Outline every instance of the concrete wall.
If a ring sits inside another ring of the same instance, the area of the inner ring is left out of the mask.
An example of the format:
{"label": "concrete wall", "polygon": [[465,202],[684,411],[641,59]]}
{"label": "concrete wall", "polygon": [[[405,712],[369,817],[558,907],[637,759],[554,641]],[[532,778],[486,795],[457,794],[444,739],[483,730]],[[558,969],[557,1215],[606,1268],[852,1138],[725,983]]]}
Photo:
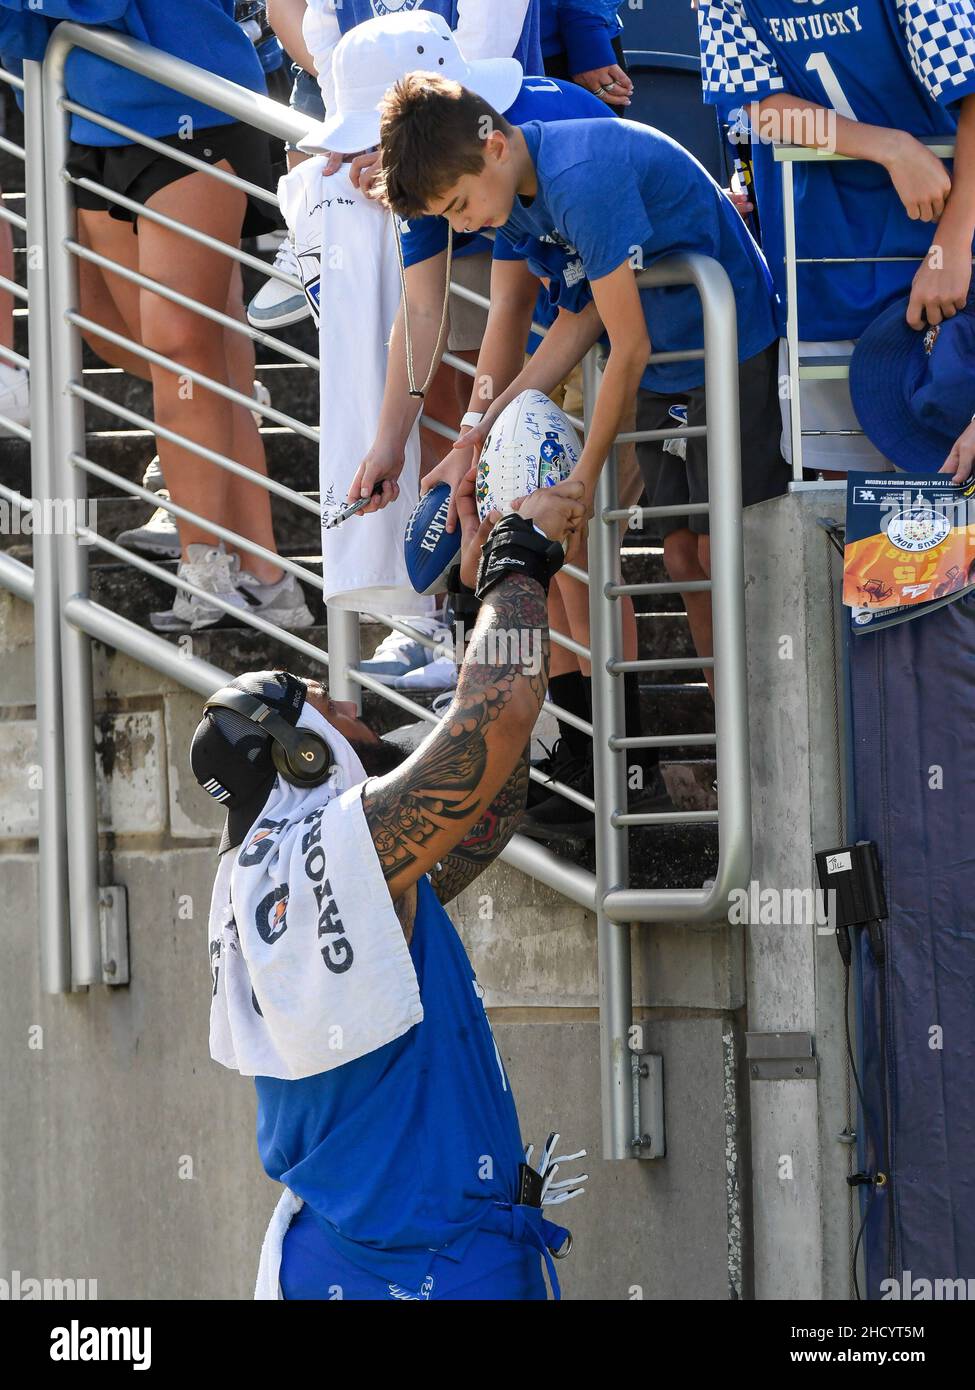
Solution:
{"label": "concrete wall", "polygon": [[[279,1190],[261,1171],[255,1145],[253,1084],[211,1062],[207,1044],[209,981],[206,922],[221,812],[192,780],[185,760],[201,701],[119,654],[95,648],[101,762],[102,882],[124,884],[128,890],[131,984],[52,998],[39,993],[31,612],[0,593],[0,891],[7,906],[5,964],[0,991],[0,1276],[95,1279],[99,1298],[250,1298],[262,1234]],[[834,946],[811,931],[730,927],[637,927],[634,936],[634,1001],[654,1050],[664,1054],[667,1155],[662,1161],[610,1163],[601,1160],[595,919],[502,864],[459,899],[452,910],[481,982],[527,1138],[540,1143],[552,1127],[590,1153],[588,1194],[569,1207],[575,1250],[560,1268],[566,1297],[576,1299],[712,1299],[841,1295],[842,1251],[827,1201],[843,1174],[823,1163],[838,1096],[833,1071],[817,1082],[745,1083],[744,1027],[818,1030],[824,1063],[836,1053]],[[786,498],[776,505],[786,531],[769,565],[748,564],[755,744],[756,878],[786,884],[810,882],[810,845],[829,820],[829,793],[807,769],[822,762],[832,725],[827,683],[810,674],[805,643],[822,652],[818,589],[802,602],[801,567],[822,566],[824,541],[809,527],[815,507]],[[795,634],[793,664],[782,662],[767,635]],[[796,1156],[789,1184],[776,1176],[783,1153]],[[229,666],[213,648],[206,659]]]}
{"label": "concrete wall", "polygon": [[[845,485],[811,489],[746,511],[746,569],[754,853],[752,875],[760,889],[803,890],[816,886],[814,852],[843,844],[839,701],[837,692],[840,560],[818,518],[845,516]],[[842,1008],[843,973],[833,931],[813,920],[752,922],[746,927],[748,1031],[813,1033],[820,1066],[817,1080],[750,1081],[756,1298],[765,1299],[850,1298],[850,1191],[845,1182],[852,1151],[837,1138],[848,1123],[847,1068]]]}

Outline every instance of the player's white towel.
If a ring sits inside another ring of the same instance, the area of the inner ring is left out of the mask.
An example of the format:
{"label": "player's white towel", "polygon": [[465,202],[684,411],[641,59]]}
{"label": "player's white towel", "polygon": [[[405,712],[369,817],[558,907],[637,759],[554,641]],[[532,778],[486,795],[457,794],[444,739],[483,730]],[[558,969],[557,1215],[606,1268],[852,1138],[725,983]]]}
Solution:
{"label": "player's white towel", "polygon": [[305,1203],[289,1189],[285,1188],[273,1212],[263,1240],[254,1294],[254,1300],[278,1300],[282,1298],[280,1286],[280,1269],[283,1247],[283,1240],[293,1218]]}
{"label": "player's white towel", "polygon": [[360,799],[366,773],[350,744],[307,702],[298,723],[327,738],[337,762],[330,778],[318,787],[304,791],[277,777],[264,809],[244,844],[221,855],[211,900],[209,942],[212,983],[209,1048],[213,1059],[245,1075],[297,1079],[328,1071],[389,1043],[423,1019],[416,971],[381,870]]}

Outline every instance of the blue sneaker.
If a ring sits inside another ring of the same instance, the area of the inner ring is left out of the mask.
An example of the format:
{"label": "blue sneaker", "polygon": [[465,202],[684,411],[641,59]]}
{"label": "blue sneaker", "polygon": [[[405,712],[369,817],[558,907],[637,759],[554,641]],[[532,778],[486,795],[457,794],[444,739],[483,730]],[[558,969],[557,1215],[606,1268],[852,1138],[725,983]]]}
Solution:
{"label": "blue sneaker", "polygon": [[[303,289],[293,287],[272,276],[267,279],[259,291],[254,295],[247,308],[247,318],[252,326],[264,330],[283,327],[297,322],[310,314],[310,307]],[[274,263],[274,269],[300,280],[300,271],[290,239],[286,236],[278,250]]]}
{"label": "blue sneaker", "polygon": [[[394,686],[409,672],[416,671],[432,663],[443,654],[442,650],[428,647],[393,629],[378,645],[373,657],[360,663],[359,669],[385,685]],[[407,616],[403,618],[403,622],[434,639],[442,632],[446,641],[452,640],[451,630],[436,618]]]}

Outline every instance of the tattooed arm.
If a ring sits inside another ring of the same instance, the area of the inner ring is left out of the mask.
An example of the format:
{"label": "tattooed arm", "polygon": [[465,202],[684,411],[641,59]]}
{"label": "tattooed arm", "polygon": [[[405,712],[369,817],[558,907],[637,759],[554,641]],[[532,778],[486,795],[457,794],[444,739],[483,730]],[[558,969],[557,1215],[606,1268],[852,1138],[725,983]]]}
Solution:
{"label": "tattooed arm", "polygon": [[[549,647],[546,598],[541,584],[527,576],[512,574],[495,584],[481,608],[451,705],[440,724],[411,757],[384,778],[367,783],[362,796],[366,817],[394,903],[439,863],[435,883],[442,902],[453,897],[499,854],[513,833],[525,804],[528,781],[527,748],[547,687]],[[521,512],[553,539],[561,539],[582,522],[581,484],[568,481],[535,493],[522,503]],[[478,524],[473,496],[473,469],[457,490],[457,507],[462,533],[461,577],[471,588],[480,550],[498,514]]]}
{"label": "tattooed arm", "polygon": [[482,818],[456,847],[437,864],[431,876],[434,889],[443,904],[450,902],[472,883],[499,855],[515,832],[519,820],[525,809],[529,784],[529,744],[525,749],[514,771]]}
{"label": "tattooed arm", "polygon": [[[387,776],[368,783],[363,794],[364,812],[394,901],[439,862],[445,866],[444,892],[453,879],[457,891],[496,855],[513,832],[527,786],[527,771],[520,780],[511,775],[523,756],[547,688],[548,638],[545,595],[538,582],[516,574],[499,582],[483,604],[459,678],[455,697],[439,726],[405,762]],[[526,668],[521,657],[525,642],[542,660]]]}

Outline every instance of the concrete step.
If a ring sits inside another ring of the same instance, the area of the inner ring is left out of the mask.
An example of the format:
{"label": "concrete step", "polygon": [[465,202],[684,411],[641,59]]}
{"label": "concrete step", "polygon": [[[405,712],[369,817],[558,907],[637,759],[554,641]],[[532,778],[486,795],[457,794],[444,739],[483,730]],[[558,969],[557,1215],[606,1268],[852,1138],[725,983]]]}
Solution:
{"label": "concrete step", "polygon": [[[638,653],[641,659],[680,659],[693,658],[696,654],[686,615],[681,611],[649,613],[638,612],[636,616]],[[703,668],[697,669],[683,669],[641,673],[641,681],[665,684],[703,679]]]}
{"label": "concrete step", "polygon": [[[621,548],[621,570],[622,582],[629,584],[670,582],[670,577],[664,565],[662,547],[645,541],[641,545],[632,541]],[[635,612],[684,612],[684,603],[679,593],[655,593],[633,596]]]}
{"label": "concrete step", "polygon": [[[308,555],[320,546],[321,531],[317,515],[299,508],[272,494],[271,503],[275,537],[279,553]],[[152,507],[138,499],[113,498],[98,499],[96,525],[98,533],[110,540],[116,539],[120,532],[142,526],[152,514]],[[119,563],[109,553],[92,547],[92,563]],[[317,502],[317,494],[304,494],[311,500]]]}
{"label": "concrete step", "polygon": [[[258,363],[254,377],[270,390],[273,407],[312,427],[318,425],[318,390],[316,374],[306,367],[294,362]],[[108,401],[119,404],[149,419],[153,419],[153,398],[151,384],[113,367],[98,366],[85,368],[82,381],[86,388]],[[91,430],[107,430],[129,427],[124,418],[109,408],[85,403],[86,429]],[[275,423],[265,416],[264,425],[270,426]]]}
{"label": "concrete step", "polygon": [[[718,861],[718,833],[715,825],[676,825],[631,828],[628,835],[629,855],[629,886],[636,888],[698,888],[715,875]],[[548,845],[560,857],[571,859],[590,872],[595,872],[595,846],[593,841],[576,840]]]}
{"label": "concrete step", "polygon": [[[103,563],[92,566],[90,593],[94,600],[146,628],[150,628],[149,613],[171,608],[177,591],[173,587],[141,570],[118,563]],[[319,619],[323,617],[320,592],[312,586],[302,584],[306,601],[312,613]],[[175,574],[176,561],[163,563],[159,566]],[[228,616],[225,625],[236,626]]]}
{"label": "concrete step", "polygon": [[[261,431],[270,476],[277,481],[298,491],[316,491],[318,484],[318,451],[315,443],[283,427],[269,427]],[[155,439],[149,432],[137,430],[95,431],[87,436],[86,449],[89,458],[123,477],[141,484],[146,466],[155,453]],[[90,480],[91,496],[110,495],[111,486],[99,480]]]}

